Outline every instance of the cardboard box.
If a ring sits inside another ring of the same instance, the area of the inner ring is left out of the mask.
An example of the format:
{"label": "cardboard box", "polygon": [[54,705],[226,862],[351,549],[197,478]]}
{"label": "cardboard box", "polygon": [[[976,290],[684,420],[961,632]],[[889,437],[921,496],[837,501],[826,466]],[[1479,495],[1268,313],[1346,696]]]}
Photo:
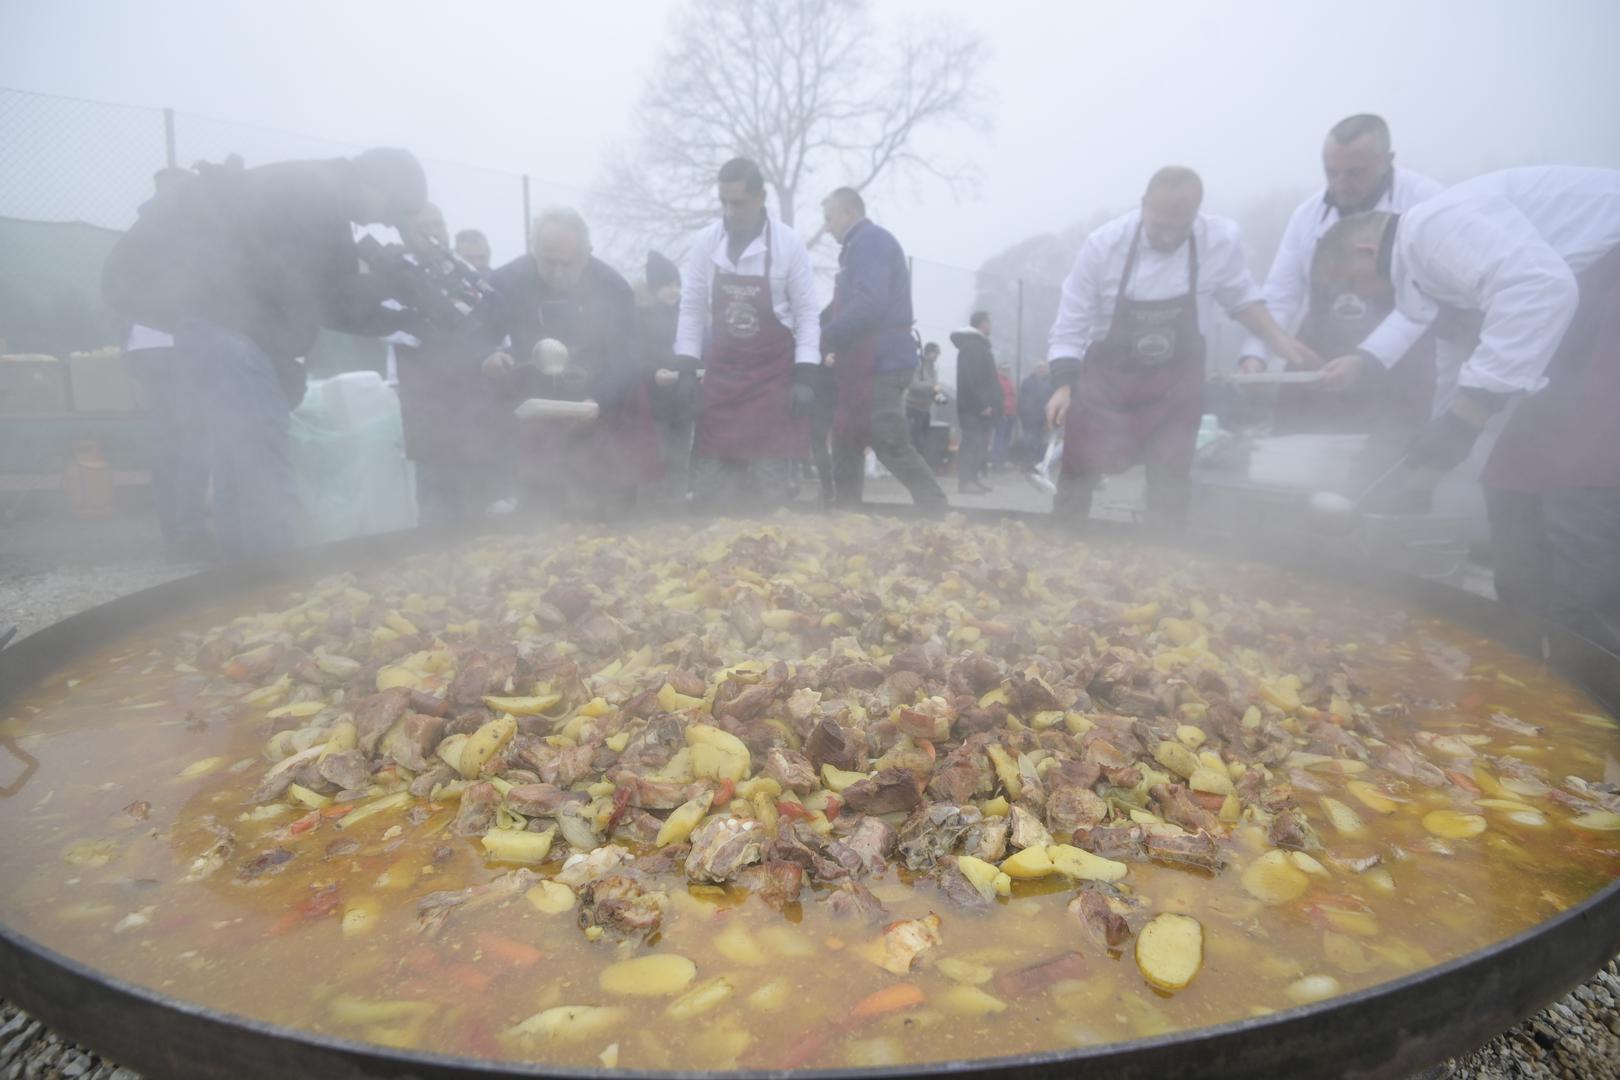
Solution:
{"label": "cardboard box", "polygon": [[0,355],[0,414],[29,414],[67,412],[67,388],[62,364],[53,356],[38,354]]}
{"label": "cardboard box", "polygon": [[122,349],[110,347],[89,352],[71,353],[66,362],[73,409],[77,412],[140,412],[142,408],[138,382],[130,371]]}

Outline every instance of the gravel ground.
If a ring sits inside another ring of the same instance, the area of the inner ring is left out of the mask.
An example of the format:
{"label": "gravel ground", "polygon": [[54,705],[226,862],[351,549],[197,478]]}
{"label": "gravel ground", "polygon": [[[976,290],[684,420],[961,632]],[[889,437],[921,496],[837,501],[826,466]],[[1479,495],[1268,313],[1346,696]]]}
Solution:
{"label": "gravel ground", "polygon": [[[25,634],[112,598],[178,577],[195,568],[170,566],[163,561],[155,521],[136,511],[108,518],[80,519],[41,514],[0,526],[0,634],[13,623]],[[1617,960],[1564,999],[1465,1058],[1450,1061],[1423,1080],[1606,1080],[1620,1075],[1620,964]],[[70,1044],[15,1007],[0,1000],[0,1080],[141,1080],[135,1072],[101,1061],[90,1050]],[[1050,500],[1034,493],[1014,475],[998,478],[995,494],[961,499],[960,504],[1011,509],[1047,509]],[[887,501],[905,498],[891,481],[875,481],[868,496]]]}

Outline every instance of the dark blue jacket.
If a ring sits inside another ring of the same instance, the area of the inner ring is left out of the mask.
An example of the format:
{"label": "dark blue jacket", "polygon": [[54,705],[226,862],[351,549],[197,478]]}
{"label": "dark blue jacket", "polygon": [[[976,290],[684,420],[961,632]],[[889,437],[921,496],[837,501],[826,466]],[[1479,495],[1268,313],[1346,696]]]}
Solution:
{"label": "dark blue jacket", "polygon": [[877,334],[875,370],[879,372],[910,370],[919,364],[918,348],[911,331],[913,320],[910,277],[905,254],[893,234],[865,219],[856,223],[843,238],[836,281],[833,317],[823,326],[822,351],[836,353],[854,348],[864,339]]}

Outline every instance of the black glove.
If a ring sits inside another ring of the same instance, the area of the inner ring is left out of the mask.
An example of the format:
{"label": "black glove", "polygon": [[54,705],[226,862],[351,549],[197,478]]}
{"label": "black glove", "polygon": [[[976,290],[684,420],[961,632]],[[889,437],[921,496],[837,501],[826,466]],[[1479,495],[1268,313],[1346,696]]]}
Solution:
{"label": "black glove", "polygon": [[1467,459],[1481,431],[1491,416],[1505,404],[1506,396],[1472,388],[1459,389],[1450,409],[1430,421],[1417,435],[1408,450],[1407,463],[1409,467],[1424,467],[1448,473]]}
{"label": "black glove", "polygon": [[821,366],[804,363],[795,363],[790,404],[790,414],[795,417],[809,416],[814,407],[821,382]]}

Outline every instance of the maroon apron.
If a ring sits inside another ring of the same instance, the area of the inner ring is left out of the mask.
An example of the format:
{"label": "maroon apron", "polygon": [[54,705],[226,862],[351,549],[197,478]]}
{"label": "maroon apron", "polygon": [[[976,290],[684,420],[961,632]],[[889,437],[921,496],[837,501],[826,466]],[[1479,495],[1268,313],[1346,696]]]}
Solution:
{"label": "maroon apron", "polygon": [[1617,246],[1579,276],[1581,300],[1575,316],[1547,370],[1548,385],[1520,402],[1504,427],[1482,473],[1482,483],[1498,489],[1529,492],[1555,488],[1620,488],[1620,359],[1620,250]]}
{"label": "maroon apron", "polygon": [[790,415],[795,346],[793,334],[775,315],[770,281],[772,225],[765,222],[765,264],[763,276],[716,271],[711,286],[711,344],[705,354],[699,413],[694,442],[694,454],[710,458],[804,458],[810,454],[810,417]]}
{"label": "maroon apron", "polygon": [[1142,232],[1139,225],[1127,255],[1107,337],[1088,346],[1072,395],[1065,428],[1063,467],[1066,474],[1095,476],[1119,473],[1141,462],[1170,475],[1190,472],[1204,401],[1205,375],[1205,342],[1198,324],[1198,259],[1194,237],[1188,239],[1189,291],[1183,296],[1153,301],[1130,300],[1127,295]]}
{"label": "maroon apron", "polygon": [[[1306,433],[1378,434],[1397,438],[1411,435],[1426,423],[1431,416],[1436,378],[1433,335],[1426,334],[1388,370],[1370,373],[1346,391],[1328,391],[1316,386],[1284,385],[1278,389],[1274,430],[1277,434]],[[1298,339],[1326,361],[1354,352],[1394,309],[1393,299],[1371,303],[1351,291],[1331,297],[1320,295],[1313,286],[1311,300],[1298,334]]]}

